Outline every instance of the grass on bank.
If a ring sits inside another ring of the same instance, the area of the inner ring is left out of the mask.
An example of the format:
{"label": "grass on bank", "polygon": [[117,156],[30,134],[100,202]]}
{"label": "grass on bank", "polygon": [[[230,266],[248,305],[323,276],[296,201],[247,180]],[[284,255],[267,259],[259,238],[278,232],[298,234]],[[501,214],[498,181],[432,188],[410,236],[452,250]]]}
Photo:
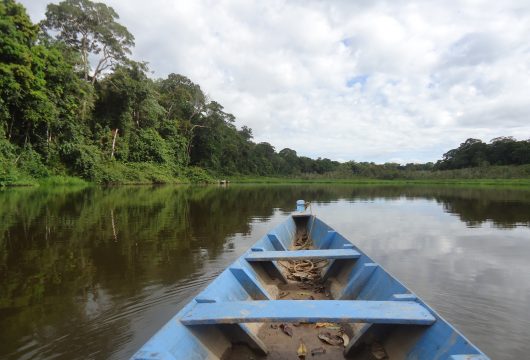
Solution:
{"label": "grass on bank", "polygon": [[455,185],[495,185],[530,186],[530,179],[398,179],[390,180],[362,178],[344,178],[340,179],[322,178],[295,178],[273,177],[238,177],[229,179],[232,183],[243,184],[330,184],[375,185],[390,185],[413,184],[432,184]]}

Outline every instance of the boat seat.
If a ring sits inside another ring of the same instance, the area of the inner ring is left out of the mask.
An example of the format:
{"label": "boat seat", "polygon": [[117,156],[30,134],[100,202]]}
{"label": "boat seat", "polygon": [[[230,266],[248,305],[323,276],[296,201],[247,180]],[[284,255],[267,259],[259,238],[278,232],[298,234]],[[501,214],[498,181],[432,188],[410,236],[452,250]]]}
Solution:
{"label": "boat seat", "polygon": [[278,261],[283,260],[294,260],[317,259],[338,259],[342,260],[349,259],[358,259],[361,255],[359,252],[353,249],[337,249],[315,250],[304,250],[282,251],[261,251],[258,249],[254,248],[253,251],[246,255],[245,259],[250,262]]}
{"label": "boat seat", "polygon": [[360,322],[376,324],[395,324],[430,325],[436,321],[435,317],[423,306],[415,301],[384,301],[338,300],[257,300],[255,301],[238,301],[203,303],[196,303],[194,307],[181,318],[181,323],[185,325],[227,324],[254,322],[306,322],[310,323],[323,322],[342,322],[347,323]]}

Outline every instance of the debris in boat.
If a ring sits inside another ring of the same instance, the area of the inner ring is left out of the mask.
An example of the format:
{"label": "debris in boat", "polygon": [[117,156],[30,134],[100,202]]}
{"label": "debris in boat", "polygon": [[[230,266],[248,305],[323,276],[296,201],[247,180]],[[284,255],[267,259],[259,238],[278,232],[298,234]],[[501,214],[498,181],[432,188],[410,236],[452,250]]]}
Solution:
{"label": "debris in boat", "polygon": [[[278,261],[278,264],[282,266],[287,271],[286,278],[298,282],[298,287],[302,290],[309,290],[314,293],[322,293],[326,292],[325,286],[322,284],[321,277],[322,269],[328,264],[328,260],[324,259],[316,259],[312,260],[308,259],[298,260]],[[297,235],[293,243],[292,250],[304,250],[312,248],[312,242],[307,233],[297,234]],[[311,300],[315,300],[313,294],[301,292],[294,295],[298,296],[302,296],[306,299]]]}
{"label": "debris in boat", "polygon": [[330,345],[337,346],[343,345],[344,341],[344,340],[341,336],[337,335],[332,335],[331,333],[327,332],[322,332],[318,334],[318,338],[322,341]]}
{"label": "debris in boat", "polygon": [[273,329],[278,329],[278,324],[273,323],[269,325],[271,326],[270,327]]}
{"label": "debris in boat", "polygon": [[292,328],[288,325],[283,323],[279,325],[280,329],[286,334],[291,337],[292,337],[293,333]]}
{"label": "debris in boat", "polygon": [[334,330],[340,330],[341,328],[340,326],[334,323],[324,322],[319,322],[315,324],[315,328],[322,328],[322,327]]}
{"label": "debris in boat", "polygon": [[315,348],[311,350],[311,354],[312,356],[325,354],[326,352],[326,350],[322,347],[317,347],[319,348]]}
{"label": "debris in boat", "polygon": [[314,292],[319,293],[324,293],[325,291],[325,287],[322,285],[318,285],[313,288],[313,290]]}
{"label": "debris in boat", "polygon": [[289,292],[285,291],[283,291],[279,293],[278,298],[281,299],[289,295]]}
{"label": "debris in boat", "polygon": [[345,333],[344,332],[341,336],[343,340],[343,343],[344,347],[347,347],[349,343],[350,340],[348,335]]}
{"label": "debris in boat", "polygon": [[311,289],[312,287],[312,285],[307,283],[299,283],[297,284],[299,288],[304,290]]}
{"label": "debris in boat", "polygon": [[305,345],[303,341],[301,339],[300,342],[297,352],[297,354],[299,359],[305,359],[305,358],[307,354],[307,350]]}
{"label": "debris in boat", "polygon": [[388,359],[388,357],[385,350],[383,346],[377,342],[373,342],[371,346],[371,353],[373,357],[377,360],[383,360]]}

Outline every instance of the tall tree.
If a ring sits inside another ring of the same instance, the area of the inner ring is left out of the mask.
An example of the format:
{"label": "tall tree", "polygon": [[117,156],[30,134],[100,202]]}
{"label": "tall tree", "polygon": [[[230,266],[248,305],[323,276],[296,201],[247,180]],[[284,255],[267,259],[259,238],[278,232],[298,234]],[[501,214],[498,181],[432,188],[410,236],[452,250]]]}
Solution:
{"label": "tall tree", "polygon": [[[126,61],[127,55],[131,53],[130,48],[134,46],[134,37],[125,27],[116,21],[119,17],[113,8],[101,3],[93,2],[89,0],[65,0],[58,4],[51,4],[47,5],[46,18],[42,24],[45,29],[58,31],[57,38],[63,41],[80,52],[85,80],[90,81],[94,84],[97,78],[106,70]],[[93,73],[90,74],[90,55],[96,56],[97,60]]]}
{"label": "tall tree", "polygon": [[54,131],[59,129],[71,114],[72,110],[77,106],[76,93],[79,89],[76,77],[71,67],[63,58],[60,47],[53,43],[39,42],[39,27],[32,24],[24,8],[11,0],[3,0],[0,4],[0,126],[4,126],[4,133],[9,140],[19,145],[28,144],[40,146],[48,144]]}

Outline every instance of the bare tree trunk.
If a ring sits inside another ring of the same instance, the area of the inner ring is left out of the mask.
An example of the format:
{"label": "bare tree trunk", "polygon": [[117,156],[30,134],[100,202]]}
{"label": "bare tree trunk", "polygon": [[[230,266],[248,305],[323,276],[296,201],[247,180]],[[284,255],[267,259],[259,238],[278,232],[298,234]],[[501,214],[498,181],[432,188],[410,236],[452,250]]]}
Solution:
{"label": "bare tree trunk", "polygon": [[9,126],[8,133],[8,140],[11,140],[12,134],[13,125],[15,120],[15,117],[13,113],[11,117],[11,122]]}
{"label": "bare tree trunk", "polygon": [[118,238],[115,223],[114,217],[114,213],[112,209],[111,212],[111,219],[112,229],[113,233],[114,241],[118,241]]}
{"label": "bare tree trunk", "polygon": [[112,146],[111,157],[112,160],[114,158],[115,146],[116,140],[118,133],[119,129],[117,127],[114,132],[113,130],[114,135],[113,136]]}

